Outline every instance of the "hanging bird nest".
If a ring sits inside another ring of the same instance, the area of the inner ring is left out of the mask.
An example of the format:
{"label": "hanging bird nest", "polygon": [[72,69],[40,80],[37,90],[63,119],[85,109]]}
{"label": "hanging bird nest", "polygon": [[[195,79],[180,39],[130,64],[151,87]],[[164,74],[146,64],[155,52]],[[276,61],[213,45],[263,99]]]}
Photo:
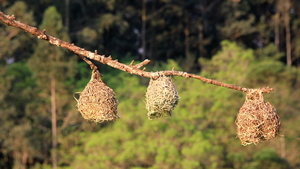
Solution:
{"label": "hanging bird nest", "polygon": [[261,89],[253,89],[247,92],[246,99],[243,105],[240,109],[235,122],[237,126],[237,136],[240,140],[242,145],[256,144],[262,141],[272,139],[276,137],[280,129],[280,117],[276,113],[276,108],[269,103],[264,101],[263,95]]}
{"label": "hanging bird nest", "polygon": [[174,109],[178,102],[179,98],[177,91],[174,85],[170,76],[166,76],[162,74],[156,79],[150,79],[149,85],[147,89],[146,96],[146,108],[148,111],[147,115],[150,120],[153,119],[161,117],[171,117],[172,115],[172,110]]}
{"label": "hanging bird nest", "polygon": [[99,72],[97,70],[93,70],[91,79],[81,93],[79,98],[77,101],[77,107],[79,112],[80,112],[84,119],[85,119],[99,123],[103,122],[104,121],[111,121],[115,120],[120,117],[117,114],[117,104],[118,106],[117,100],[114,93],[112,89],[105,85],[105,83],[101,80],[100,76],[101,76]]}

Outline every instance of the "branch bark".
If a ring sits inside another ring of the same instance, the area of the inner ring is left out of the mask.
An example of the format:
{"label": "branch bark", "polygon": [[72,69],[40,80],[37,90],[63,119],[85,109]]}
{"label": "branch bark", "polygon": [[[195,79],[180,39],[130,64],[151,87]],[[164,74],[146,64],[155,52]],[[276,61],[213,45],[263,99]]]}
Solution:
{"label": "branch bark", "polygon": [[[118,62],[118,60],[112,60],[111,56],[107,57],[97,54],[97,52],[91,52],[79,47],[46,34],[45,30],[42,31],[36,28],[20,22],[15,20],[14,16],[5,15],[4,13],[0,11],[0,18],[3,22],[9,26],[12,26],[21,29],[26,32],[35,36],[40,39],[47,41],[51,44],[67,49],[72,52],[76,54],[92,67],[94,67],[88,59],[91,59],[99,62],[128,73],[150,78],[156,79],[162,74],[172,76],[179,76],[187,78],[192,78],[200,80],[208,84],[210,84],[240,91],[245,92],[249,91],[251,89],[240,87],[235,85],[223,83],[215,80],[202,77],[198,75],[187,73],[187,72],[171,70],[171,71],[167,70],[158,72],[149,72],[139,69],[144,66],[150,62],[150,60],[146,59],[142,62],[136,65],[133,65],[133,62],[128,65]],[[260,89],[264,92],[269,93],[275,89],[267,87]]]}

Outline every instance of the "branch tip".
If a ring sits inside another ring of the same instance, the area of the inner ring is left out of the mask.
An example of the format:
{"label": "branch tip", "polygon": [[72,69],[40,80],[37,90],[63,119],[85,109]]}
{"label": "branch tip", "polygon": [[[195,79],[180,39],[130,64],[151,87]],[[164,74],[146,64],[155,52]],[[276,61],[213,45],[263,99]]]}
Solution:
{"label": "branch tip", "polygon": [[8,15],[7,17],[11,20],[15,20],[16,19],[14,15]]}
{"label": "branch tip", "polygon": [[134,67],[139,69],[144,66],[150,62],[151,61],[147,59],[142,62],[135,65]]}
{"label": "branch tip", "polygon": [[134,62],[134,60],[132,60],[129,65],[129,66],[133,66]]}

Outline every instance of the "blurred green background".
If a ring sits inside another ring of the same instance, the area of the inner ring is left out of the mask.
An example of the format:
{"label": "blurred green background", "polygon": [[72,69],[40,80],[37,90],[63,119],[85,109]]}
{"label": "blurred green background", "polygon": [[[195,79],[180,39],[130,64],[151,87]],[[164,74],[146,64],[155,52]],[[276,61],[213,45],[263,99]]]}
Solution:
{"label": "blurred green background", "polygon": [[[299,113],[300,83],[300,5],[297,0],[151,0],[27,0],[23,1],[0,0],[0,10],[7,14],[15,15],[15,19],[40,29],[46,29],[46,33],[92,51],[97,50],[99,54],[109,55],[123,63],[129,64],[133,59],[137,63],[148,58],[152,62],[146,66],[148,71],[170,70],[172,69],[185,71],[223,82],[249,88],[272,87],[276,91],[265,95],[265,100],[275,106],[281,119],[282,128],[278,137],[272,140],[249,146],[242,146],[236,137],[235,120],[239,109],[243,104],[245,95],[241,92],[207,84],[197,80],[178,77],[172,78],[180,97],[179,103],[173,112],[173,117],[153,120],[148,120],[145,105],[145,93],[149,79],[136,76],[97,63],[105,83],[114,90],[119,101],[118,112],[121,118],[114,122],[95,123],[84,120],[76,109],[76,102],[72,94],[82,91],[90,78],[91,72],[88,66],[73,53],[49,44],[16,28],[5,25],[1,22],[0,29],[0,168],[7,169],[87,168],[92,169],[106,168],[199,169],[293,169],[300,168],[300,117]],[[52,130],[57,125],[56,131]]]}

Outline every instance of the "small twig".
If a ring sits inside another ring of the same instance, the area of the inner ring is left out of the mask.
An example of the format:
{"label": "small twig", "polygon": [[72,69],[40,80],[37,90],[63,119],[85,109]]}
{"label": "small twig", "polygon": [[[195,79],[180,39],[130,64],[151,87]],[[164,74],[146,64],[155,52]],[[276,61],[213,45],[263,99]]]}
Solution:
{"label": "small twig", "polygon": [[129,66],[133,66],[134,62],[134,60],[132,60],[130,64],[129,65]]}
{"label": "small twig", "polygon": [[98,67],[94,64],[84,56],[77,54],[75,54],[89,65],[91,69],[94,69]]}
{"label": "small twig", "polygon": [[[37,28],[28,25],[15,20],[15,17],[13,16],[6,15],[0,11],[0,19],[7,25],[22,29],[22,30],[31,34],[39,38],[47,41],[51,44],[67,49],[71,51],[77,55],[87,63],[94,70],[95,66],[89,59],[91,59],[128,73],[155,79],[159,77],[161,72],[166,75],[176,76],[180,76],[188,78],[192,78],[200,80],[206,83],[224,87],[230,89],[238,90],[239,91],[246,92],[251,89],[241,87],[234,85],[223,83],[215,80],[202,77],[198,75],[192,74],[186,73],[188,72],[176,71],[172,70],[172,71],[150,72],[143,70],[139,69],[144,66],[151,61],[147,59],[140,63],[133,66],[133,61],[128,65],[121,63],[116,60],[112,60],[111,56],[107,57],[97,54],[97,52],[91,52],[79,47],[51,36],[46,34],[45,31],[38,30]],[[267,87],[260,89],[264,92],[268,93],[274,90],[274,89]]]}
{"label": "small twig", "polygon": [[150,63],[150,60],[147,59],[142,62],[135,65],[134,66],[134,67],[139,69],[149,63]]}

